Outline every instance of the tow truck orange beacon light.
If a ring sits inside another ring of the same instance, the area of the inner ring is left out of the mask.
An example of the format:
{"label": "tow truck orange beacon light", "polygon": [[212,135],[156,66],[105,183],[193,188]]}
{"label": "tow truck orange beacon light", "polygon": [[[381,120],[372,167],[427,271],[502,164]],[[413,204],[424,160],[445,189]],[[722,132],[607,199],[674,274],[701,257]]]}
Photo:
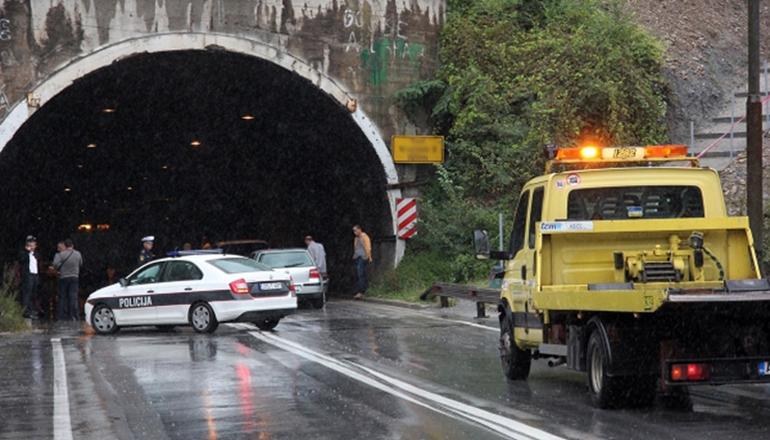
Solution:
{"label": "tow truck orange beacon light", "polygon": [[556,160],[587,160],[598,159],[600,155],[600,148],[595,146],[582,146],[584,147],[568,148],[558,148],[556,156]]}

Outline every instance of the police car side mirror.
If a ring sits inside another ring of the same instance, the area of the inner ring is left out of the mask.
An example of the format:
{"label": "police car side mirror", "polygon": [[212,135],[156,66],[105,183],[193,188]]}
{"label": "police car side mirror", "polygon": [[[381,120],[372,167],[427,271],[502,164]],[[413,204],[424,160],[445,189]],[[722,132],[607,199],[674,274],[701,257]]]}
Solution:
{"label": "police car side mirror", "polygon": [[475,253],[476,258],[480,260],[485,260],[490,258],[490,246],[489,242],[488,233],[486,230],[474,230],[473,237]]}
{"label": "police car side mirror", "polygon": [[128,282],[125,278],[120,278],[119,281],[119,285],[120,283],[121,287],[127,287],[129,283]]}

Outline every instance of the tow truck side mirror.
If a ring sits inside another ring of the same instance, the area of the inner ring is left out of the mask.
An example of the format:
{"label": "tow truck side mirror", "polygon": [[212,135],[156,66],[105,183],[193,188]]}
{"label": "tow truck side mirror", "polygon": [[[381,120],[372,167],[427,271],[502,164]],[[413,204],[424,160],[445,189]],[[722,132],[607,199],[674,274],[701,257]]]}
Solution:
{"label": "tow truck side mirror", "polygon": [[128,281],[124,278],[120,278],[119,281],[119,285],[120,283],[121,287],[127,287],[128,285]]}
{"label": "tow truck side mirror", "polygon": [[473,236],[475,253],[476,258],[480,260],[485,260],[490,258],[490,246],[489,242],[488,233],[486,230],[474,230]]}

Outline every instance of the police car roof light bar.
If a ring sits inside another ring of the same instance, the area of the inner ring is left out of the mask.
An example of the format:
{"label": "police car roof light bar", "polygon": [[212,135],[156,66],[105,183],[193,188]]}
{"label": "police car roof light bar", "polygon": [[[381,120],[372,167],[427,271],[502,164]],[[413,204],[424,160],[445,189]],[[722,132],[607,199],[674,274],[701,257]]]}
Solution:
{"label": "police car roof light bar", "polygon": [[167,257],[176,257],[196,255],[213,255],[224,254],[224,249],[198,249],[196,250],[176,250],[167,252]]}

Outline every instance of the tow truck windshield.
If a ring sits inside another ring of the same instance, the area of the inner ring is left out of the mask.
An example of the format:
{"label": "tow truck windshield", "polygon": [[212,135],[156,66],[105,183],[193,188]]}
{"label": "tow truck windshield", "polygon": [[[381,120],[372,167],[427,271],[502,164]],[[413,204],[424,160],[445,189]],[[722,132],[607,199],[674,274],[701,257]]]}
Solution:
{"label": "tow truck windshield", "polygon": [[620,186],[616,187],[591,188],[572,190],[568,197],[568,220],[612,220],[666,218],[693,218],[704,217],[703,197],[699,188],[695,186]]}

